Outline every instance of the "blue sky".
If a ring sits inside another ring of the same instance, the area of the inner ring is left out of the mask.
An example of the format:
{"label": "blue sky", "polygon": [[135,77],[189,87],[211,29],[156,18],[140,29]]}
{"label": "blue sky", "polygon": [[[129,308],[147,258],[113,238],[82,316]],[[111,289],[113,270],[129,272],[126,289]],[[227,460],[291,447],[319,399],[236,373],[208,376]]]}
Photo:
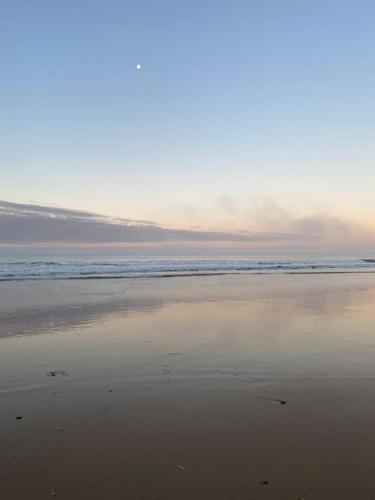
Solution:
{"label": "blue sky", "polygon": [[[374,227],[375,145],[373,138],[375,103],[374,53],[375,49],[375,3],[368,1],[259,0],[143,1],[1,1],[0,6],[0,166],[1,170],[0,199],[24,203],[32,202],[87,210],[124,217],[156,220],[166,225],[212,229],[256,229],[262,225],[264,210],[286,211],[291,218],[319,212]],[[135,71],[134,64],[142,63],[142,71]]]}

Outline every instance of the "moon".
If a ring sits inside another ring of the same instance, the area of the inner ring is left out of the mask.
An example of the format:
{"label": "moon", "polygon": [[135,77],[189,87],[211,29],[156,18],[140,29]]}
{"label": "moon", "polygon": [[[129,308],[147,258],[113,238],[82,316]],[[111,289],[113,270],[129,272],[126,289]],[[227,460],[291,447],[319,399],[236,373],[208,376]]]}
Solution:
{"label": "moon", "polygon": [[141,64],[136,64],[135,67],[136,70],[141,70],[142,67]]}

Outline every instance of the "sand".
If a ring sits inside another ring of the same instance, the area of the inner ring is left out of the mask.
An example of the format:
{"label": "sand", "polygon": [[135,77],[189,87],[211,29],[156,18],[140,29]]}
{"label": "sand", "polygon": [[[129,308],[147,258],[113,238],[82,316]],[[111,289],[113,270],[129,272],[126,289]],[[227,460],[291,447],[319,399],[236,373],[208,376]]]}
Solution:
{"label": "sand", "polygon": [[374,464],[375,452],[375,281],[372,275],[253,275],[156,279],[0,283],[0,498],[5,500],[22,499],[179,499],[210,500],[273,499],[366,500],[375,498]]}

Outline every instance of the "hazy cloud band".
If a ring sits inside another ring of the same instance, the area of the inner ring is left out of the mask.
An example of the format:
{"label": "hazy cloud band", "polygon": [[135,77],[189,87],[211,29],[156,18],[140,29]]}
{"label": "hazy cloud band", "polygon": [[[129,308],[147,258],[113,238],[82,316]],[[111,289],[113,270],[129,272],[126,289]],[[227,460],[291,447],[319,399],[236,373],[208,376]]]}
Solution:
{"label": "hazy cloud band", "polygon": [[13,203],[0,200],[0,244],[37,244],[41,243],[82,244],[99,244],[181,242],[218,242],[222,241],[231,242],[271,242],[294,241],[304,239],[303,233],[276,233],[270,232],[248,233],[239,233],[189,230],[183,229],[171,229],[146,221],[134,221],[126,219],[115,219],[83,211],[78,211],[61,208],[55,208],[37,205]]}

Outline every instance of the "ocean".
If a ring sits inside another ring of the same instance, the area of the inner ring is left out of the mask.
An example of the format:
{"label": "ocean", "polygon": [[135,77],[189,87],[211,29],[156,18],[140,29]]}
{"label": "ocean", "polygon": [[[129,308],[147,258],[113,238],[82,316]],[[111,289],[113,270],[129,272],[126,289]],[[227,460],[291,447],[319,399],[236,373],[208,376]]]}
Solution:
{"label": "ocean", "polygon": [[159,278],[164,277],[254,273],[316,273],[375,272],[375,261],[368,259],[351,258],[341,259],[291,259],[227,257],[216,258],[208,257],[144,257],[140,258],[95,254],[47,255],[38,255],[34,253],[27,256],[18,254],[0,256],[0,281],[44,280],[81,279]]}

